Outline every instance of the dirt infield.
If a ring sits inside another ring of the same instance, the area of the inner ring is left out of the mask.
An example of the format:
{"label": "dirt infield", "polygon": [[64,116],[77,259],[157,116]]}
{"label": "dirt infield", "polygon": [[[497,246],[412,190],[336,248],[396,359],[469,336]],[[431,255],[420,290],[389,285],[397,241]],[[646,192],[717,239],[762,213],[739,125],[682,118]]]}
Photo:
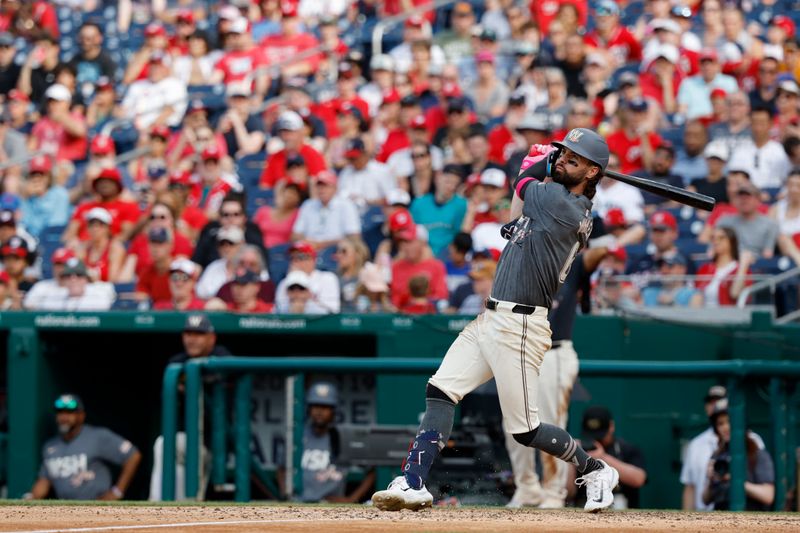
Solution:
{"label": "dirt infield", "polygon": [[342,506],[315,507],[298,505],[268,506],[182,506],[52,505],[16,505],[0,506],[0,532],[71,532],[114,531],[226,533],[257,531],[334,533],[355,532],[478,532],[532,531],[581,533],[587,531],[624,532],[719,532],[723,531],[800,532],[800,515],[790,514],[685,513],[670,511],[622,511],[588,515],[576,510],[542,511],[522,509],[513,511],[495,508],[444,508],[418,512],[384,513],[370,507]]}

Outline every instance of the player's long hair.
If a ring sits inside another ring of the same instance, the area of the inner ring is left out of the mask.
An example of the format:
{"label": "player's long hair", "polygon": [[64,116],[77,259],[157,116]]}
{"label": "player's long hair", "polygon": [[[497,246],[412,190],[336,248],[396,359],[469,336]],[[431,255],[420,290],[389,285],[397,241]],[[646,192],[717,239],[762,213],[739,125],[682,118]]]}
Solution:
{"label": "player's long hair", "polygon": [[596,193],[597,186],[599,182],[603,177],[604,173],[601,167],[600,169],[595,177],[587,181],[583,193],[582,194],[592,201]]}

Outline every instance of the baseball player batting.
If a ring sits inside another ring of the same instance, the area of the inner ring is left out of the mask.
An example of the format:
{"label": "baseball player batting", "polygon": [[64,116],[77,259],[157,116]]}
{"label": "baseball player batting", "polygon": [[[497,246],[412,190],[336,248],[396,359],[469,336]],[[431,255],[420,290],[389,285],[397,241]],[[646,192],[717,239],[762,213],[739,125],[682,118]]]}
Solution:
{"label": "baseball player batting", "polygon": [[619,473],[601,460],[590,457],[565,430],[558,426],[540,422],[537,407],[539,372],[546,353],[552,345],[548,311],[559,285],[563,283],[578,252],[587,242],[592,229],[591,202],[608,161],[609,152],[605,140],[593,130],[578,128],[570,131],[562,142],[553,142],[554,147],[534,146],[521,167],[527,176],[516,178],[510,221],[503,229],[509,240],[499,260],[491,296],[486,302],[486,311],[465,327],[451,346],[437,371],[428,382],[426,392],[426,410],[418,432],[402,465],[402,474],[394,479],[385,490],[376,492],[371,499],[380,510],[394,511],[404,509],[418,510],[432,505],[433,497],[424,485],[432,464],[445,445],[452,429],[456,404],[467,394],[490,379],[495,378],[506,430],[522,445],[538,449],[574,465],[580,475],[576,480],[577,485],[585,485],[587,493],[586,512],[597,512],[613,504],[612,490],[618,485]]}

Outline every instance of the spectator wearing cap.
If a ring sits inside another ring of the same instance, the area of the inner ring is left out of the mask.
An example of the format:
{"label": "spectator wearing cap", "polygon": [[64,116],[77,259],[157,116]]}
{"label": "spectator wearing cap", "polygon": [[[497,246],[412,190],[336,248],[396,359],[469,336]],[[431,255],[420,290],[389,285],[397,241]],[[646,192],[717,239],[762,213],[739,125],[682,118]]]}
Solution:
{"label": "spectator wearing cap", "polygon": [[225,170],[226,156],[213,141],[200,152],[200,162],[196,168],[196,174],[192,176],[192,180],[196,185],[192,192],[192,203],[204,211],[206,217],[212,220],[217,216],[222,202],[226,196],[242,192],[243,188],[236,175]]}
{"label": "spectator wearing cap", "polygon": [[230,171],[233,166],[228,158],[227,147],[224,137],[220,133],[215,133],[209,120],[209,110],[201,99],[193,99],[188,104],[179,134],[174,134],[169,138],[167,146],[167,167],[181,170],[194,168],[203,151],[215,145],[219,151],[224,169]]}
{"label": "spectator wearing cap", "polygon": [[436,33],[435,42],[442,50],[448,63],[457,64],[466,59],[473,56],[474,52],[472,44],[471,34],[476,22],[475,14],[471,2],[462,1],[456,3],[451,12],[450,17],[450,30]]}
{"label": "spectator wearing cap", "polygon": [[625,102],[618,112],[620,127],[608,136],[607,140],[610,152],[615,154],[620,159],[621,173],[633,173],[641,169],[650,170],[655,149],[663,143],[663,139],[652,129],[652,125],[648,118],[649,105],[646,100],[639,98]]}
{"label": "spectator wearing cap", "polygon": [[732,153],[729,165],[734,166],[748,165],[751,169],[750,180],[758,189],[782,187],[791,167],[789,159],[782,145],[778,142],[771,139],[770,134],[773,123],[774,114],[768,107],[754,107],[750,113],[750,121],[752,136],[751,141],[738,144]]}
{"label": "spectator wearing cap", "polygon": [[132,178],[135,184],[146,187],[151,185],[155,181],[166,177],[166,185],[169,186],[169,179],[170,175],[166,165],[166,155],[167,141],[171,134],[171,130],[165,126],[157,126],[152,129],[146,139],[141,140],[141,145],[147,148],[148,153],[134,159],[128,163],[127,169],[128,173]]}
{"label": "spectator wearing cap", "polygon": [[176,128],[180,124],[187,106],[188,94],[186,84],[171,75],[171,59],[165,52],[157,51],[151,54],[148,61],[148,72],[146,78],[131,83],[120,105],[120,113],[126,118],[130,119],[141,133],[157,125],[165,125]]}
{"label": "spectator wearing cap", "polygon": [[222,201],[217,219],[207,223],[203,228],[197,241],[192,260],[202,266],[207,267],[211,262],[220,257],[218,253],[218,244],[217,235],[219,231],[225,228],[235,227],[241,230],[243,234],[243,240],[248,244],[256,245],[262,251],[262,255],[267,259],[267,253],[263,246],[263,237],[259,228],[255,223],[247,218],[244,203],[244,198],[238,194],[229,194]]}
{"label": "spectator wearing cap", "polygon": [[675,161],[672,167],[672,171],[683,179],[683,183],[687,185],[696,180],[704,177],[708,174],[708,170],[703,152],[708,142],[708,136],[706,127],[698,120],[691,120],[684,127],[682,147],[676,150]]}
{"label": "spectator wearing cap", "polygon": [[657,263],[657,272],[661,277],[660,283],[644,287],[641,291],[642,302],[644,306],[651,307],[662,307],[662,306],[699,308],[703,306],[703,294],[692,286],[685,278],[688,273],[687,259],[681,253],[673,256],[660,259]]}
{"label": "spectator wearing cap", "polygon": [[447,99],[446,104],[446,123],[437,130],[432,139],[432,143],[443,150],[458,144],[468,131],[472,120],[471,113],[467,99],[462,96],[455,96]]}
{"label": "spectator wearing cap", "polygon": [[196,311],[204,309],[206,302],[198,298],[195,293],[195,287],[200,270],[199,266],[185,258],[178,258],[171,262],[169,270],[169,298],[153,301],[152,310]]}
{"label": "spectator wearing cap", "polygon": [[23,183],[21,206],[21,221],[31,235],[38,239],[46,228],[62,226],[66,225],[69,220],[70,205],[68,193],[64,187],[55,183],[52,174],[52,165],[50,159],[45,156],[36,156],[29,163],[27,176]]}
{"label": "spectator wearing cap", "polygon": [[[269,304],[273,303],[275,299],[275,285],[270,278],[263,255],[259,247],[249,244],[244,244],[233,257],[233,271],[236,272],[243,269],[257,273],[259,278],[259,289],[258,298],[263,301]],[[233,302],[233,295],[232,291],[234,282],[232,277],[232,279],[223,284],[217,292],[216,297],[220,299],[227,304]]]}
{"label": "spectator wearing cap", "polygon": [[17,51],[14,36],[6,31],[0,32],[0,94],[7,97],[10,91],[16,89],[21,70],[21,66],[14,61]]}
{"label": "spectator wearing cap", "polygon": [[[413,15],[406,19],[403,27],[402,42],[390,50],[389,54],[395,62],[397,72],[405,73],[412,70],[413,60],[412,49],[412,43],[422,40],[431,41],[432,35],[430,22],[422,16],[418,15]],[[438,65],[443,65],[447,62],[443,50],[436,44],[432,44],[430,48],[431,54],[431,63]]]}
{"label": "spectator wearing cap", "polygon": [[648,221],[650,240],[654,247],[654,251],[632,259],[628,269],[628,273],[653,273],[658,272],[661,261],[674,258],[680,256],[690,273],[694,273],[694,266],[675,245],[678,235],[678,224],[673,214],[668,211],[656,211]]}
{"label": "spectator wearing cap", "polygon": [[341,295],[341,313],[352,313],[357,311],[356,303],[360,271],[370,258],[370,253],[362,239],[355,237],[348,237],[338,242],[334,258],[337,264],[337,272]]}
{"label": "spectator wearing cap", "polygon": [[401,183],[405,180],[408,184],[407,188],[411,190],[411,180],[418,182],[424,180],[429,184],[434,171],[440,171],[443,167],[444,154],[442,150],[429,142],[425,116],[421,114],[412,118],[407,129],[410,143],[408,147],[395,151],[388,159],[387,164],[395,179]]}
{"label": "spectator wearing cap", "polygon": [[[298,13],[297,5],[290,2],[281,2],[281,9],[282,15],[280,23],[281,27],[281,32],[266,37],[261,41],[260,46],[263,50],[267,64],[275,64],[297,56],[318,47],[319,43],[312,33],[303,30],[304,27]],[[286,79],[297,76],[306,77],[314,73],[318,68],[322,59],[321,54],[314,54],[301,60],[282,67],[281,75]]]}
{"label": "spectator wearing cap", "polygon": [[225,310],[240,313],[270,313],[273,309],[273,304],[265,302],[259,298],[260,286],[260,278],[258,273],[243,267],[238,267],[231,282],[231,301],[225,302],[219,298],[212,298],[206,305],[206,309],[214,311],[221,310]]}
{"label": "spectator wearing cap", "polygon": [[443,172],[434,177],[435,191],[414,199],[411,205],[411,214],[416,223],[425,227],[430,235],[430,240],[426,240],[435,255],[441,253],[461,229],[467,210],[467,200],[457,192],[463,178],[463,170],[459,165],[445,165]]}
{"label": "spectator wearing cap", "polygon": [[[353,106],[358,109],[362,117],[366,118],[370,116],[369,104],[359,96],[357,91],[358,83],[355,70],[350,62],[340,62],[337,67],[336,88],[336,92],[335,97],[326,102],[328,108],[335,111],[341,108],[346,104]],[[331,137],[335,137],[338,133],[335,122],[328,125],[328,132]],[[381,105],[383,102],[383,92],[381,95]],[[390,87],[387,91],[391,91]]]}
{"label": "spectator wearing cap", "polygon": [[259,114],[250,112],[250,89],[240,84],[231,84],[226,89],[228,109],[218,123],[217,130],[225,139],[228,153],[237,158],[261,151],[265,143],[264,126]]}
{"label": "spectator wearing cap", "polygon": [[474,174],[468,179],[467,190],[468,201],[467,209],[460,228],[465,232],[472,232],[478,225],[488,222],[499,222],[498,209],[507,192],[507,179],[504,171],[496,168],[488,168],[479,174]]}
{"label": "spectator wearing cap", "polygon": [[775,104],[776,112],[775,120],[778,131],[778,138],[783,141],[789,136],[800,136],[800,112],[798,112],[798,103],[800,100],[800,86],[792,79],[780,81],[778,86]]}
{"label": "spectator wearing cap", "polygon": [[394,85],[394,80],[395,66],[393,58],[387,54],[377,54],[372,56],[369,66],[370,66],[371,80],[358,89],[358,96],[363,100],[368,103],[369,107],[370,117],[375,117],[378,113],[385,92],[392,89]]}
{"label": "spectator wearing cap", "polygon": [[[673,146],[666,142],[655,148],[650,172],[641,172],[640,176],[662,183],[678,187],[684,187],[684,183],[682,177],[673,172],[673,167],[675,160],[675,150]],[[642,190],[642,194],[645,204],[645,210],[647,214],[650,214],[660,207],[667,207],[672,203],[659,196]]]}
{"label": "spectator wearing cap", "polygon": [[[642,95],[658,103],[661,110],[665,113],[670,115],[678,111],[678,105],[677,98],[680,85],[685,76],[680,66],[680,51],[675,44],[668,42],[662,42],[656,44],[645,51],[646,57],[650,60],[646,71],[640,77]],[[678,25],[669,19],[662,19],[659,26],[655,27],[657,31],[674,33],[673,25]]]}
{"label": "spectator wearing cap", "polygon": [[341,239],[347,236],[359,236],[361,232],[361,222],[357,206],[347,196],[337,195],[337,176],[330,171],[324,170],[312,178],[316,197],[309,199],[301,205],[299,214],[292,231],[292,241],[308,241],[315,249],[320,250],[333,245]]}
{"label": "spectator wearing cap", "polygon": [[732,93],[728,93],[726,97],[727,111],[727,116],[726,120],[710,125],[708,131],[710,140],[724,142],[728,148],[729,154],[733,154],[739,143],[747,142],[752,138],[752,133],[750,127],[750,104],[747,95],[740,91]]}
{"label": "spectator wearing cap", "polygon": [[[66,500],[119,500],[123,498],[138,469],[142,456],[138,449],[129,441],[106,428],[86,424],[86,413],[82,399],[75,394],[63,394],[54,401],[55,419],[59,434],[45,442],[42,448],[42,462],[37,479],[30,492],[23,496],[24,499],[45,499],[52,491],[57,499]],[[113,465],[119,469],[119,474],[114,482],[109,465]]]}
{"label": "spectator wearing cap", "polygon": [[387,165],[373,158],[362,139],[357,137],[348,141],[345,150],[344,155],[348,163],[340,172],[337,191],[339,196],[349,199],[364,212],[369,205],[383,205],[387,194],[397,186],[396,180]]}
{"label": "spectator wearing cap", "polygon": [[29,97],[34,104],[38,105],[46,100],[45,91],[54,83],[55,71],[59,64],[60,52],[60,46],[58,40],[48,35],[44,35],[35,40],[35,45],[29,52],[21,69],[17,87],[20,91]]}
{"label": "spectator wearing cap", "polygon": [[[279,181],[275,187],[275,194],[274,205],[262,205],[255,213],[252,220],[260,229],[263,236],[263,246],[268,249],[274,246],[288,243],[291,238],[292,229],[299,214],[299,207],[307,197],[305,183],[289,179]],[[290,169],[292,161],[290,160]]]}
{"label": "spectator wearing cap", "polygon": [[276,312],[280,313],[295,314],[320,314],[320,310],[314,307],[313,296],[311,292],[311,282],[309,277],[305,272],[299,271],[294,271],[289,273],[284,280],[286,283],[286,302],[284,308],[279,304],[276,308]]}
{"label": "spectator wearing cap", "polygon": [[222,286],[228,281],[232,279],[234,274],[234,257],[241,248],[244,242],[244,232],[238,225],[227,225],[219,228],[215,233],[219,258],[209,263],[203,272],[198,282],[196,290],[199,298],[206,299],[214,297]]}
{"label": "spectator wearing cap", "polygon": [[169,51],[172,56],[180,56],[187,53],[190,45],[188,41],[197,31],[197,26],[194,13],[191,9],[185,8],[180,8],[170,14],[165,18],[172,20],[176,29],[169,39]]}
{"label": "spectator wearing cap", "polygon": [[432,301],[437,302],[448,299],[448,291],[446,281],[446,269],[441,260],[432,257],[428,243],[428,233],[424,226],[417,224],[412,224],[398,232],[397,236],[400,243],[400,258],[392,263],[391,299],[393,304],[399,309],[405,306],[411,298],[410,283],[413,277],[422,276],[426,278],[428,287],[425,298]]}
{"label": "spectator wearing cap", "polygon": [[723,216],[716,222],[716,228],[731,228],[736,232],[741,252],[748,251],[757,258],[769,258],[773,257],[779,231],[777,223],[772,219],[759,211],[761,205],[759,191],[751,182],[741,181],[732,201],[733,205],[736,209],[736,213]]}
{"label": "spectator wearing cap", "polygon": [[[609,409],[603,406],[590,406],[584,412],[582,421],[581,444],[591,456],[613,465],[619,471],[619,486],[614,489],[615,495],[615,507],[635,509],[640,507],[640,488],[647,482],[647,474],[644,455],[638,447],[617,436],[615,422]],[[584,489],[578,489],[576,497],[576,504],[581,506],[586,497]],[[571,493],[575,495],[575,484],[567,483]],[[570,478],[575,475],[575,467],[570,467]]]}
{"label": "spectator wearing cap", "polygon": [[76,254],[86,265],[91,278],[98,281],[117,282],[126,281],[131,274],[122,273],[126,260],[127,252],[119,240],[112,238],[111,228],[112,216],[109,211],[101,207],[96,207],[86,212],[84,217],[86,222],[88,238],[77,247]]}
{"label": "spectator wearing cap", "polygon": [[187,38],[186,51],[175,58],[172,65],[172,71],[174,76],[188,87],[201,86],[211,84],[215,66],[219,60],[221,52],[211,49],[207,34],[200,30],[194,30]]}
{"label": "spectator wearing cap", "polygon": [[[15,301],[21,301],[25,293],[30,290],[36,280],[30,277],[26,272],[27,268],[32,264],[33,258],[33,253],[26,240],[18,235],[14,235],[0,243],[0,257],[2,260],[3,271],[7,274],[8,278],[7,284],[8,290],[8,295]],[[2,216],[0,216],[0,222],[2,222]]]}
{"label": "spectator wearing cap", "polygon": [[174,247],[174,235],[169,229],[162,226],[153,226],[147,232],[148,251],[150,259],[150,264],[139,270],[138,279],[136,286],[137,298],[144,299],[148,298],[152,302],[171,299],[169,280],[172,264],[175,258],[172,254]]}
{"label": "spectator wearing cap", "polygon": [[31,131],[28,147],[30,151],[41,151],[54,158],[58,162],[83,160],[86,156],[87,144],[87,128],[83,114],[76,110],[70,110],[72,96],[69,90],[62,84],[53,84],[44,92],[45,106],[45,111],[43,115],[34,125]]}
{"label": "spectator wearing cap", "polygon": [[122,85],[130,85],[137,81],[147,79],[149,71],[151,58],[154,56],[160,56],[168,53],[169,41],[167,32],[164,26],[159,22],[151,22],[144,29],[144,45],[136,51],[130,59],[127,64],[122,80]]}
{"label": "spectator wearing cap", "polygon": [[187,171],[179,171],[172,171],[168,177],[168,191],[172,199],[175,212],[176,224],[189,239],[193,243],[197,242],[201,231],[208,224],[208,219],[202,210],[191,204],[192,203],[191,192],[194,187],[191,174]]}
{"label": "spectator wearing cap", "polygon": [[69,244],[73,244],[77,241],[82,241],[88,238],[87,225],[85,217],[86,213],[93,208],[100,207],[106,210],[112,216],[111,227],[112,235],[124,241],[128,239],[132,232],[134,224],[138,221],[140,213],[138,206],[134,203],[120,198],[124,189],[120,172],[115,168],[104,168],[91,183],[91,187],[98,199],[86,201],[78,205],[72,216],[62,239]]}
{"label": "spectator wearing cap", "polygon": [[535,113],[542,113],[547,115],[550,127],[555,130],[563,128],[569,109],[569,104],[567,101],[567,84],[565,75],[562,71],[554,67],[549,67],[544,70],[544,77],[546,85],[547,103],[539,106],[534,109]]}
{"label": "spectator wearing cap", "polygon": [[474,58],[477,68],[477,76],[475,83],[471,84],[466,94],[473,102],[478,121],[487,122],[500,118],[506,113],[509,91],[504,81],[498,78],[495,67],[496,56],[491,52],[483,50],[476,53]]}
{"label": "spectator wearing cap", "polygon": [[76,257],[73,250],[66,248],[58,248],[51,255],[50,260],[52,267],[52,277],[48,279],[43,279],[36,282],[27,292],[24,297],[23,306],[26,309],[35,309],[40,307],[43,301],[50,297],[58,288],[64,285],[61,275],[65,265],[68,260]]}
{"label": "spectator wearing cap", "polygon": [[77,39],[79,46],[79,51],[74,54],[67,64],[73,68],[77,74],[76,79],[79,91],[84,98],[89,98],[94,92],[96,83],[102,75],[113,80],[116,73],[116,65],[109,55],[103,49],[103,33],[98,23],[91,21],[86,21],[80,26]]}
{"label": "spectator wearing cap", "polygon": [[[384,138],[379,151],[375,154],[375,159],[381,163],[386,163],[388,159],[393,153],[410,145],[410,140],[406,129],[406,125],[401,119],[401,98],[399,92],[393,88],[384,93],[382,102],[375,125],[375,130],[379,138]],[[409,95],[402,100],[406,104],[412,103],[413,95]]]}
{"label": "spectator wearing cap", "polygon": [[341,304],[341,293],[338,278],[335,273],[316,270],[316,249],[311,243],[303,241],[295,241],[289,249],[290,262],[288,275],[278,285],[275,298],[276,312],[283,313],[290,309],[290,301],[294,298],[288,289],[299,280],[302,280],[299,284],[309,291],[308,298],[304,298],[304,293],[296,296],[303,301],[305,312],[311,314],[335,314],[340,312]]}
{"label": "spectator wearing cap", "polygon": [[276,124],[279,136],[284,145],[282,149],[269,155],[266,160],[264,170],[261,176],[260,184],[262,188],[271,188],[286,175],[287,161],[290,156],[299,155],[303,158],[310,175],[315,175],[327,168],[325,160],[319,152],[306,142],[303,121],[299,114],[293,111],[284,111],[279,117]]}
{"label": "spectator wearing cap", "polygon": [[52,286],[48,292],[47,297],[38,302],[31,302],[31,310],[66,311],[102,311],[109,310],[116,298],[114,286],[110,283],[90,280],[89,273],[84,263],[76,257],[66,260],[59,276],[61,283],[57,286]]}
{"label": "spectator wearing cap", "polygon": [[216,63],[211,79],[212,84],[224,84],[229,88],[234,85],[239,85],[245,87],[250,95],[259,102],[263,101],[268,89],[269,81],[267,72],[264,68],[267,62],[263,49],[254,44],[250,32],[250,23],[246,18],[241,17],[231,21],[226,36],[225,46],[226,50],[221,59]]}
{"label": "spectator wearing cap", "polygon": [[687,188],[705,195],[713,197],[717,203],[729,203],[727,193],[726,178],[724,170],[729,157],[728,146],[722,141],[712,141],[706,145],[703,153],[708,171],[705,177],[696,180]]}
{"label": "spectator wearing cap", "polygon": [[722,73],[719,58],[716,50],[708,48],[702,50],[699,57],[700,67],[700,72],[696,75],[685,78],[680,85],[677,98],[678,104],[678,112],[690,120],[710,115],[712,111],[710,92],[717,88],[721,89],[728,93],[733,93],[739,89],[735,79]]}
{"label": "spectator wearing cap", "polygon": [[[305,79],[292,79],[285,82],[281,95],[287,109],[295,112],[300,115],[304,123],[305,137],[310,139],[309,143],[320,151],[328,140],[328,122],[334,122],[338,116],[334,117],[335,111],[317,103],[311,96]],[[263,114],[265,118],[272,110],[271,109]]]}
{"label": "spectator wearing cap", "polygon": [[590,47],[599,51],[606,50],[614,67],[618,67],[630,62],[638,62],[642,60],[642,46],[635,37],[620,21],[620,7],[612,0],[600,0],[595,9],[596,28],[585,35],[585,41]]}
{"label": "spectator wearing cap", "polygon": [[115,169],[120,171],[122,177],[122,169],[117,169],[116,160],[116,150],[114,142],[110,136],[102,134],[98,134],[92,138],[89,147],[89,159],[82,172],[82,176],[78,176],[75,185],[69,191],[71,203],[77,204],[94,196],[91,190],[91,185],[97,178],[102,170],[109,169]]}

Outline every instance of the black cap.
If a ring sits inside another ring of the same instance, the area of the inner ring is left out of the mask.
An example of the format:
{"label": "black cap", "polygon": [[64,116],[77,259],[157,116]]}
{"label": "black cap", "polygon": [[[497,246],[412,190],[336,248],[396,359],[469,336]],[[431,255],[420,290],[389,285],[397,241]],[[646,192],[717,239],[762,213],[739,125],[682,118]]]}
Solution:
{"label": "black cap", "polygon": [[235,284],[243,284],[256,283],[260,282],[259,275],[251,270],[247,269],[241,269],[236,272],[234,280],[233,280]]}
{"label": "black cap", "polygon": [[493,42],[497,41],[497,35],[495,31],[489,28],[484,28],[480,35],[480,40],[484,40]]}
{"label": "black cap", "polygon": [[347,141],[345,149],[345,153],[358,151],[364,153],[366,150],[365,144],[362,139],[358,137],[354,137]]}
{"label": "black cap", "polygon": [[468,175],[468,171],[466,171],[465,166],[461,164],[449,163],[443,166],[442,172],[446,174],[453,174],[459,176],[459,178],[463,180]]}
{"label": "black cap", "polygon": [[420,100],[416,95],[412,94],[408,94],[401,99],[400,103],[402,107],[408,107],[420,105]]}
{"label": "black cap", "polygon": [[192,314],[187,317],[184,325],[183,332],[212,333],[215,331],[213,325],[207,315],[203,314]]}
{"label": "black cap", "polygon": [[612,416],[610,411],[605,406],[591,406],[584,411],[582,423],[582,439],[599,441],[606,436],[610,427]]}
{"label": "black cap", "polygon": [[299,166],[305,166],[306,164],[305,160],[302,155],[298,154],[292,154],[287,157],[286,163],[286,167]]}
{"label": "black cap", "polygon": [[447,111],[449,112],[456,111],[461,112],[467,109],[468,105],[467,101],[464,97],[458,96],[450,98],[447,104]]}
{"label": "black cap", "polygon": [[54,407],[56,411],[65,411],[80,412],[84,411],[84,405],[81,398],[77,395],[73,394],[62,394],[54,401]]}

